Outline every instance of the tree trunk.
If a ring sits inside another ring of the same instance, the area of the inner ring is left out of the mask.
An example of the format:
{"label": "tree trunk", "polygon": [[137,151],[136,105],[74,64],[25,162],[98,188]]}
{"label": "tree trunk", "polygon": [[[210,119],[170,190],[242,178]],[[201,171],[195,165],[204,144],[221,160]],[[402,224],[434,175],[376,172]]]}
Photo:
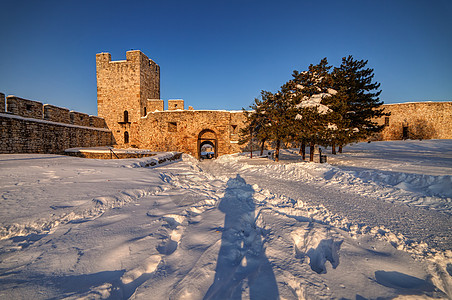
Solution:
{"label": "tree trunk", "polygon": [[280,140],[277,140],[276,142],[275,157],[275,161],[278,162],[279,160],[280,144]]}
{"label": "tree trunk", "polygon": [[342,153],[342,145],[339,145],[339,153]]}
{"label": "tree trunk", "polygon": [[264,155],[263,154],[265,143],[266,140],[264,138],[262,141],[260,153],[260,156]]}
{"label": "tree trunk", "polygon": [[300,148],[300,152],[298,153],[302,156],[302,160],[305,160],[306,158],[306,143],[303,141],[301,144]]}
{"label": "tree trunk", "polygon": [[250,158],[254,157],[253,156],[253,143],[252,138],[253,140],[252,130],[250,133]]}
{"label": "tree trunk", "polygon": [[310,144],[310,161],[313,162],[314,160],[314,151],[315,145],[312,141]]}
{"label": "tree trunk", "polygon": [[334,143],[331,145],[332,149],[332,154],[335,155],[336,155],[336,146]]}

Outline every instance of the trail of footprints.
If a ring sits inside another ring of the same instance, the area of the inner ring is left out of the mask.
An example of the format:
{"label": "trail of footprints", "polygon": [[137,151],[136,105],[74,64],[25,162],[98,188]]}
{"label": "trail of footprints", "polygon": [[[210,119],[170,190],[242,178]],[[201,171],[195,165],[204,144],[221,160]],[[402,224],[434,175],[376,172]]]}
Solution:
{"label": "trail of footprints", "polygon": [[[202,218],[202,213],[215,207],[224,194],[227,178],[221,179],[206,178],[205,173],[196,173],[179,176],[171,174],[163,174],[164,180],[174,186],[174,194],[178,195],[178,200],[183,191],[192,193],[192,197],[199,200],[194,201],[187,198],[187,203],[177,203],[178,206],[187,207],[181,214],[164,214],[159,217],[158,211],[150,210],[147,214],[151,217],[158,217],[157,221],[162,223],[159,229],[151,235],[159,241],[155,248],[158,254],[151,255],[143,261],[135,268],[126,271],[121,278],[120,289],[128,295],[132,295],[136,289],[154,274],[164,262],[164,258],[177,251],[186,227]],[[325,264],[329,261],[334,269],[339,265],[339,251],[343,240],[333,239],[328,232],[319,232],[318,228],[313,229],[310,222],[302,222],[307,226],[295,228],[287,239],[292,239],[293,247],[295,249],[294,258],[302,264],[307,263],[313,271],[319,274],[327,273]],[[292,218],[297,218],[285,212],[291,212],[297,204],[290,199],[272,194],[267,190],[254,186],[254,199],[256,206],[256,217],[261,209],[268,210],[272,213]],[[198,266],[194,265],[191,273],[196,272]],[[213,248],[218,248],[218,244]],[[181,280],[180,285],[184,285]]]}

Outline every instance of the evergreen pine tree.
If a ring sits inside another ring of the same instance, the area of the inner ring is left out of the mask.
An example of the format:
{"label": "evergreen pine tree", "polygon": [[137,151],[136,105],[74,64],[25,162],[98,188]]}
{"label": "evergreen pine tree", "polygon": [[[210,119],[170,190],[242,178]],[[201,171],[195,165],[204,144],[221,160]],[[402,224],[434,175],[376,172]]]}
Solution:
{"label": "evergreen pine tree", "polygon": [[273,93],[266,91],[261,91],[261,98],[263,100],[256,99],[254,104],[250,106],[253,111],[247,113],[247,124],[241,131],[241,144],[245,143],[253,136],[263,143],[268,140],[274,142],[275,146],[275,160],[279,162],[279,154],[282,143],[289,139],[293,130],[293,126],[296,114],[296,112],[290,98],[286,93],[279,91],[277,93]]}
{"label": "evergreen pine tree", "polygon": [[275,94],[268,92],[265,93],[265,109],[269,122],[266,128],[269,137],[275,144],[275,161],[279,161],[279,157],[281,145],[283,142],[287,141],[292,134],[295,117],[297,113],[288,94],[282,91],[279,91]]}
{"label": "evergreen pine tree", "polygon": [[[239,133],[240,135],[239,144],[242,145],[248,143],[251,153],[252,158],[253,142],[256,140],[261,143],[262,147],[268,138],[268,133],[266,127],[269,121],[264,110],[264,100],[260,100],[255,98],[254,103],[250,107],[251,110],[249,111],[242,109],[245,115],[246,119],[246,125],[242,128],[241,128]],[[262,96],[266,91],[261,91]]]}
{"label": "evergreen pine tree", "polygon": [[330,109],[321,103],[322,99],[330,96],[331,88],[331,80],[329,72],[330,67],[326,58],[323,58],[318,65],[310,65],[307,71],[300,72],[294,71],[292,75],[293,79],[284,85],[282,88],[292,95],[292,100],[296,106],[297,112],[295,128],[296,129],[293,135],[294,140],[300,142],[301,145],[300,152],[305,160],[304,149],[307,143],[311,148],[310,160],[313,161],[314,156],[314,146],[324,141],[328,127],[326,115]]}
{"label": "evergreen pine tree", "polygon": [[331,109],[330,120],[334,125],[335,129],[331,139],[333,144],[338,144],[341,150],[343,145],[360,140],[380,131],[385,127],[375,123],[375,118],[387,115],[380,106],[384,103],[379,100],[380,90],[379,91],[380,84],[373,81],[374,74],[372,68],[366,68],[368,61],[360,60],[356,60],[351,56],[343,58],[340,67],[335,67],[331,75],[333,89],[338,92],[332,97],[323,99],[323,103]]}

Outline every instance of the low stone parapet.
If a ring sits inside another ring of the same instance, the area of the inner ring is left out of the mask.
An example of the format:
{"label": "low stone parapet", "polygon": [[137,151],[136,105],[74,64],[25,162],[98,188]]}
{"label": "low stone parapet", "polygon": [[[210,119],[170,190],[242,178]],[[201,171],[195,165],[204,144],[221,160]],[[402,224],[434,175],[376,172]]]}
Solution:
{"label": "low stone parapet", "polygon": [[164,163],[168,161],[173,161],[181,158],[182,153],[178,152],[170,153],[172,155],[166,155],[161,157],[156,155],[159,153],[148,150],[142,149],[118,149],[107,147],[97,147],[93,148],[78,148],[66,149],[64,154],[66,155],[84,158],[95,159],[122,159],[139,158],[157,156],[157,159],[149,162],[144,165],[144,167],[154,166],[160,164]]}

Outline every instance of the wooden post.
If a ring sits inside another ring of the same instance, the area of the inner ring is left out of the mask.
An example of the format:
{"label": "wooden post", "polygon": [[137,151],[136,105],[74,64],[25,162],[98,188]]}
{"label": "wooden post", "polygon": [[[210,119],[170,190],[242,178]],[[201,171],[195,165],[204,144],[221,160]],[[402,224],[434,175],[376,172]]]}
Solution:
{"label": "wooden post", "polygon": [[314,157],[315,145],[312,141],[310,144],[310,160],[311,162],[314,161]]}
{"label": "wooden post", "polygon": [[250,134],[250,150],[251,148],[250,158],[254,157],[253,156],[253,146],[252,142],[253,144],[252,138],[253,140],[253,132],[251,129]]}

